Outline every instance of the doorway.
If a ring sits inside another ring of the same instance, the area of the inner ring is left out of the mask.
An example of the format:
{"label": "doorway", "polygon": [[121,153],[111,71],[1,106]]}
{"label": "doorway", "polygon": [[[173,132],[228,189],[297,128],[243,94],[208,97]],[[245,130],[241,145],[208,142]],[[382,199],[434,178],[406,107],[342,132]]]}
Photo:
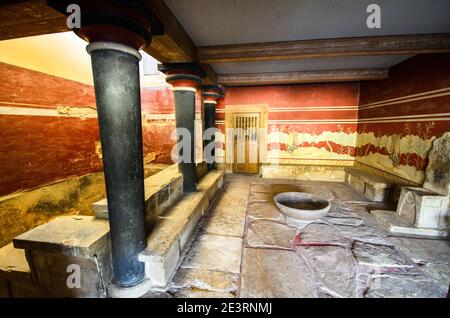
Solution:
{"label": "doorway", "polygon": [[238,173],[250,173],[257,174],[259,170],[259,113],[233,113],[233,126],[235,131],[234,140],[234,145],[233,149],[234,151],[233,172]]}
{"label": "doorway", "polygon": [[225,110],[226,136],[226,170],[235,173],[259,174],[260,170],[260,165],[265,162],[267,155],[267,136],[268,114],[268,105],[262,104],[252,104],[248,105],[226,105]]}

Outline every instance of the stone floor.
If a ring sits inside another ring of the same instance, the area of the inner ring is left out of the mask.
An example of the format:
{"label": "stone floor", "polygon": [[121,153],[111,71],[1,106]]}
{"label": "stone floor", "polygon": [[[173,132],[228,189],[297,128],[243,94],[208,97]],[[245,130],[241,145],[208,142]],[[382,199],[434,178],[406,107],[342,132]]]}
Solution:
{"label": "stone floor", "polygon": [[[207,217],[203,220],[188,252],[167,293],[148,293],[147,297],[364,297],[446,297],[450,280],[450,241],[397,237],[390,237],[370,214],[373,204],[343,183],[259,179],[255,176],[235,175],[230,174],[225,177],[224,187],[216,198]],[[286,191],[299,191],[308,192],[331,200],[333,206],[327,216],[320,220],[309,224],[294,222],[285,218],[273,204],[273,194]]]}

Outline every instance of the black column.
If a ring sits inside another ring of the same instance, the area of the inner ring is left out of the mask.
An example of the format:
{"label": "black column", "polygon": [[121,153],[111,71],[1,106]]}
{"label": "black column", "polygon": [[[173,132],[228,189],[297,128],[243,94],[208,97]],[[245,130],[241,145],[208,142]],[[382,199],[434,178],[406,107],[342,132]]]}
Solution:
{"label": "black column", "polygon": [[[195,110],[196,94],[197,88],[201,82],[201,78],[205,74],[196,63],[167,63],[158,65],[158,69],[163,73],[167,74],[166,81],[171,84],[174,95],[176,125],[178,138],[177,143],[183,147],[179,152],[180,156],[178,163],[180,172],[183,176],[183,191],[187,193],[196,191],[196,174],[195,151]],[[182,143],[182,137],[183,133],[181,129],[188,133],[189,143]],[[187,157],[183,150],[190,150],[190,155]]]}
{"label": "black column", "polygon": [[105,42],[92,42],[87,49],[91,56],[102,151],[108,206],[114,276],[117,285],[124,287],[134,286],[144,279],[144,264],[138,261],[138,254],[146,248],[145,222],[144,181],[141,116],[141,107],[138,63],[140,58],[139,53],[133,48],[123,45]]}
{"label": "black column", "polygon": [[[216,103],[205,102],[204,105],[204,116],[205,130],[209,129],[210,128],[214,128],[215,126]],[[207,163],[207,166],[208,170],[213,170],[215,167],[215,161]],[[216,143],[215,142],[215,135],[212,135],[211,140],[205,142],[205,146]],[[211,153],[212,153],[213,160],[215,157],[215,148],[213,148]]]}
{"label": "black column", "polygon": [[[217,101],[223,97],[224,91],[223,86],[219,85],[204,85],[202,94],[204,99],[204,116],[205,130],[211,128],[215,128],[216,109]],[[213,162],[208,162],[207,165],[208,170],[213,170],[215,167],[215,147],[211,150],[212,158]],[[215,135],[213,135],[210,140],[205,141],[205,147],[211,144],[215,144]]]}
{"label": "black column", "polygon": [[[176,129],[183,128],[189,132],[190,144],[190,159],[186,162],[178,162],[179,169],[183,176],[183,191],[187,193],[196,191],[196,176],[195,153],[195,133],[194,129],[195,111],[195,91],[180,89],[175,89],[174,92],[175,113],[176,123]],[[183,139],[179,135],[177,142],[180,143]],[[180,152],[180,156],[183,157],[183,148]]]}

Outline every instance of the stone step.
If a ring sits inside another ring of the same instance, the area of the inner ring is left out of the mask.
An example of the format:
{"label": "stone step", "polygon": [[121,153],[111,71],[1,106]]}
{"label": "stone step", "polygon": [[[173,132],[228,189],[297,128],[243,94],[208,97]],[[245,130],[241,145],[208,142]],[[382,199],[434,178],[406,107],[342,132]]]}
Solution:
{"label": "stone step", "polygon": [[166,288],[176,271],[180,263],[188,241],[195,229],[201,217],[205,214],[212,199],[216,192],[223,184],[223,171],[219,170],[215,170],[210,172],[201,179],[197,185],[197,191],[193,193],[187,194],[164,215],[158,217],[158,221],[149,236],[146,250],[141,253],[139,259],[145,263],[146,273],[146,278],[150,280],[154,288]]}
{"label": "stone step", "polygon": [[345,168],[345,182],[349,184],[354,190],[362,194],[369,199],[376,202],[394,202],[398,201],[400,190],[399,186],[390,180],[384,177],[370,174],[359,169],[351,168]]}

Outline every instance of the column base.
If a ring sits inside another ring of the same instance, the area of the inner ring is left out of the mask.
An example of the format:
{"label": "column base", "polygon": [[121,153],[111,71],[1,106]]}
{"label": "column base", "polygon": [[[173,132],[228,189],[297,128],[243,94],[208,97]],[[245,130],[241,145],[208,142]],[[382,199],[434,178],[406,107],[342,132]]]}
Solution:
{"label": "column base", "polygon": [[144,279],[142,282],[132,287],[121,287],[117,285],[113,284],[109,286],[108,291],[108,295],[113,298],[137,298],[141,297],[150,291],[152,287],[151,281],[148,279]]}

